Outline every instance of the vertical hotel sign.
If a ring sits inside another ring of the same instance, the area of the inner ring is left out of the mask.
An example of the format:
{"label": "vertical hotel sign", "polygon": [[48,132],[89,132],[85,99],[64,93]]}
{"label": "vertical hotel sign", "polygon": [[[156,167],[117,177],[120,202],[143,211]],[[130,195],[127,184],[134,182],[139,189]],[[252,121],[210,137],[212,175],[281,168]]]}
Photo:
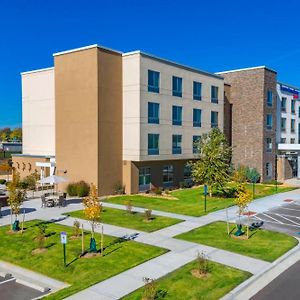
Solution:
{"label": "vertical hotel sign", "polygon": [[280,84],[280,90],[284,92],[286,92],[292,94],[294,99],[299,99],[299,90],[296,89],[285,85],[284,84]]}

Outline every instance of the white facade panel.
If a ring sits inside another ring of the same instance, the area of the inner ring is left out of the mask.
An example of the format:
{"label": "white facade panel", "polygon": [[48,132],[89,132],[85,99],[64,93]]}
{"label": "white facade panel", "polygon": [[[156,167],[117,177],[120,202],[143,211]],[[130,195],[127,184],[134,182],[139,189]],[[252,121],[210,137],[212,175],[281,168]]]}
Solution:
{"label": "white facade panel", "polygon": [[22,104],[23,112],[22,110],[23,144],[23,154],[54,156],[55,154],[55,101],[54,78],[54,69],[47,69],[40,71],[30,72],[22,74]]}

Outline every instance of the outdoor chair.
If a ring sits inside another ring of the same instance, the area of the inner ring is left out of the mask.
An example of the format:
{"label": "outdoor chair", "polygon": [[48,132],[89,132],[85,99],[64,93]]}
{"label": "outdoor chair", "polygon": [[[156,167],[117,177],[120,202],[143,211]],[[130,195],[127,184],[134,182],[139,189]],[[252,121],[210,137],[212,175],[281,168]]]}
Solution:
{"label": "outdoor chair", "polygon": [[65,206],[65,200],[64,196],[60,195],[62,196],[59,196],[58,201],[58,206],[61,207]]}
{"label": "outdoor chair", "polygon": [[41,208],[46,208],[47,206],[46,198],[45,195],[42,195],[41,198],[42,204]]}

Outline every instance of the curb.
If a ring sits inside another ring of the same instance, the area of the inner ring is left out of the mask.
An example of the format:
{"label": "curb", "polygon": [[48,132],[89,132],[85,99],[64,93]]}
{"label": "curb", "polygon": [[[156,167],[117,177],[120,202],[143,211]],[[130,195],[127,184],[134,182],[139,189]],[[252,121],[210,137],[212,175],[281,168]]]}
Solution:
{"label": "curb", "polygon": [[[258,274],[252,276],[241,284],[228,293],[228,294],[221,298],[221,300],[229,300],[240,299],[239,297],[243,292],[248,294],[247,296],[243,295],[241,299],[245,299],[249,299],[265,287],[277,277],[285,271],[295,263],[300,260],[300,238],[294,237],[298,240],[298,244],[293,248],[273,262],[267,267]],[[257,281],[269,273],[271,273],[275,268],[279,268],[280,272],[277,274],[270,275],[270,277],[261,285],[257,285]],[[244,291],[252,285],[254,285],[250,292]],[[291,263],[285,264],[289,258],[293,261],[289,262]]]}

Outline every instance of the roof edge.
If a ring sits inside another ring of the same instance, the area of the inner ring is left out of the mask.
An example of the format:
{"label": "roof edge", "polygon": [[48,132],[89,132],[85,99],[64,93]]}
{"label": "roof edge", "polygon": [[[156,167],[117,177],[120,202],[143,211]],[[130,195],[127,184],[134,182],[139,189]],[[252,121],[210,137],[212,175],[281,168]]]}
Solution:
{"label": "roof edge", "polygon": [[35,73],[46,71],[49,71],[54,69],[54,67],[46,67],[48,68],[44,68],[28,71],[22,72],[19,74],[24,75]]}
{"label": "roof edge", "polygon": [[259,69],[264,69],[268,70],[277,74],[277,71],[274,70],[266,66],[257,66],[255,67],[251,67],[236,69],[225,71],[220,72],[216,72],[216,74],[235,73],[233,72],[245,71]]}
{"label": "roof edge", "polygon": [[179,63],[166,59],[150,54],[138,50],[134,51],[128,52],[122,54],[123,57],[134,55],[138,54],[149,58],[154,59],[163,63],[164,63],[177,67],[184,68],[184,69],[204,75],[216,78],[221,80],[225,80],[224,79],[223,77],[218,75],[215,73],[211,73],[206,71],[202,71],[202,70]]}
{"label": "roof edge", "polygon": [[123,54],[123,52],[106,47],[97,44],[93,44],[91,45],[90,45],[82,47],[72,49],[59,52],[54,53],[53,55],[54,57],[57,56],[71,53],[75,52],[82,51],[94,48],[97,48],[112,52],[118,53],[119,54]]}

